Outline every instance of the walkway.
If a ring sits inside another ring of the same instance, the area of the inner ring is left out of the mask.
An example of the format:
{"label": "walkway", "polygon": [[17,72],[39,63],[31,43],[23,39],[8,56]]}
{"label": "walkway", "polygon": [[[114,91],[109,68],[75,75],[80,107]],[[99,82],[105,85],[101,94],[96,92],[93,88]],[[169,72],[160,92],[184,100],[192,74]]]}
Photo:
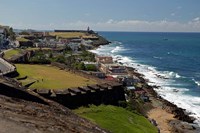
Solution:
{"label": "walkway", "polygon": [[4,75],[12,72],[16,70],[15,66],[14,66],[2,58],[0,58],[0,75]]}

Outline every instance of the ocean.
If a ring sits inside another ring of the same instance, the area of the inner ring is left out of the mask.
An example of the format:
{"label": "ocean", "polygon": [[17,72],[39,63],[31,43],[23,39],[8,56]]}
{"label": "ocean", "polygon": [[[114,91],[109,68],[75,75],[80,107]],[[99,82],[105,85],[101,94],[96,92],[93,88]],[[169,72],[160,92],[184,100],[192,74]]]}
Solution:
{"label": "ocean", "polygon": [[92,51],[98,54],[107,55],[113,56],[115,61],[124,64],[124,65],[136,68],[138,71],[144,75],[145,79],[147,79],[149,84],[159,86],[156,90],[159,95],[165,99],[171,102],[184,109],[192,116],[196,118],[195,124],[196,123],[200,125],[200,33],[162,33],[140,32],[100,32],[98,33],[112,42],[110,45],[101,46],[97,49]]}

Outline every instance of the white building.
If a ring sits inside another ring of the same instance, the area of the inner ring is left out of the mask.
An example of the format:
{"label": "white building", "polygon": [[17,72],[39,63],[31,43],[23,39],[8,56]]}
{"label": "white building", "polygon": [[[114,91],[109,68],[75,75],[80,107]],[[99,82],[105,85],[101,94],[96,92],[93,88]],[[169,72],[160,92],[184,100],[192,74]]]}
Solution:
{"label": "white building", "polygon": [[80,43],[75,43],[71,42],[68,44],[66,45],[72,49],[72,51],[78,51],[81,45]]}

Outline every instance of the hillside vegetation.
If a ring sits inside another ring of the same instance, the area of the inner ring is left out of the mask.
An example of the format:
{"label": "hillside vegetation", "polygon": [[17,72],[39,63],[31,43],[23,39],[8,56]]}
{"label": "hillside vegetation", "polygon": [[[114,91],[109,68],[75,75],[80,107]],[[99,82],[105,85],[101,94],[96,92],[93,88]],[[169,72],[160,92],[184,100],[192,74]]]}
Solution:
{"label": "hillside vegetation", "polygon": [[11,58],[12,57],[21,53],[23,51],[19,49],[12,49],[7,51],[4,53],[4,58],[7,59]]}
{"label": "hillside vegetation", "polygon": [[143,116],[142,115],[131,112],[123,108],[109,105],[108,106],[104,105],[96,106],[93,105],[88,108],[86,107],[81,107],[78,109],[74,111],[81,116],[86,118],[97,124],[101,127],[106,129],[114,133],[157,133],[157,129]]}

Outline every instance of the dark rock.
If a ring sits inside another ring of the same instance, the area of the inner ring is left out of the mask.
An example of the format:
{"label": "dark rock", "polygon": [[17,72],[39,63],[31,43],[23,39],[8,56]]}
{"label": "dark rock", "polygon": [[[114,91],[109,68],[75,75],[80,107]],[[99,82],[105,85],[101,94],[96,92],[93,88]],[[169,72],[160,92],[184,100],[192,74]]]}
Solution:
{"label": "dark rock", "polygon": [[200,129],[197,125],[188,123],[187,122],[183,122],[179,120],[173,120],[169,122],[169,123],[172,128],[173,132],[182,133],[199,133],[200,131]]}

